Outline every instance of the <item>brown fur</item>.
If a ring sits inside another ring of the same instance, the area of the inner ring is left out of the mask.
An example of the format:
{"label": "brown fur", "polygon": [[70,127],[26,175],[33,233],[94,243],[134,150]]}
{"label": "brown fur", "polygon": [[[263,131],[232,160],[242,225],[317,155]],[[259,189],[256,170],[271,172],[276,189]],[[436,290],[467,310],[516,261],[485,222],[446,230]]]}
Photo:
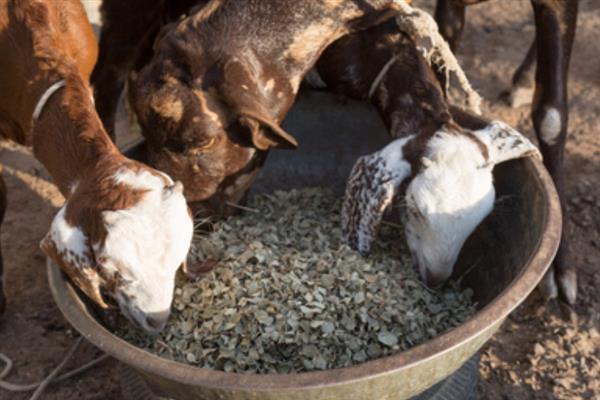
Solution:
{"label": "brown fur", "polygon": [[66,260],[68,256],[74,257],[74,254],[67,254],[58,251],[56,244],[51,236],[46,236],[42,241],[40,246],[43,252],[55,262],[59,265],[62,270],[66,273],[75,284],[79,288],[91,299],[97,304],[103,308],[108,307],[100,293],[100,288],[102,282],[94,263],[90,263],[90,260],[93,260],[93,254],[89,253],[82,257],[78,257],[70,262]]}
{"label": "brown fur", "polygon": [[[122,156],[108,137],[96,113],[91,97],[91,91],[87,82],[97,55],[96,41],[82,5],[77,0],[10,0],[0,4],[0,92],[13,95],[0,97],[0,135],[24,145],[33,146],[34,155],[44,164],[62,193],[67,199],[66,222],[77,227],[88,237],[88,252],[70,263],[64,258],[68,255],[59,253],[52,234],[47,235],[41,245],[43,251],[63,268],[76,285],[100,305],[105,305],[99,293],[100,278],[97,273],[97,264],[92,249],[92,244],[104,242],[107,232],[100,215],[102,211],[128,208],[139,201],[144,192],[115,183],[112,175],[124,165],[134,169],[147,168]],[[65,81],[65,87],[54,93],[46,103],[37,121],[32,124],[32,113],[40,97],[51,85],[61,80]],[[0,195],[5,196],[5,188],[2,183]],[[0,311],[4,307],[2,295],[0,297]],[[151,173],[161,176],[157,171]]]}
{"label": "brown fur", "polygon": [[[416,48],[415,44],[406,36],[399,32],[394,19],[380,25],[361,32],[346,35],[328,47],[317,63],[317,70],[323,80],[334,93],[360,100],[369,100],[376,108],[383,120],[391,136],[397,138],[412,134],[421,134],[430,135],[442,125],[450,120],[450,113],[444,95],[433,71]],[[394,56],[396,59],[378,84],[370,99],[368,95],[372,85],[384,67]]]}
{"label": "brown fur", "polygon": [[[224,202],[242,198],[251,181],[228,187],[243,170],[247,176],[255,176],[257,171],[248,171],[248,164],[258,169],[270,148],[295,148],[295,139],[278,126],[293,102],[302,78],[328,44],[347,32],[367,28],[394,14],[397,8],[391,0],[351,0],[328,2],[298,2],[289,0],[259,1],[214,0],[203,9],[199,7],[188,17],[163,29],[157,39],[152,60],[138,73],[134,73],[130,82],[130,99],[149,144],[151,163],[185,183],[187,200],[210,209],[217,198]],[[185,107],[179,122],[154,111],[157,102],[178,99]],[[105,76],[109,66],[105,66],[94,75]],[[114,13],[114,19],[132,18]],[[124,31],[121,35],[113,34],[114,38],[128,36]],[[99,104],[106,102],[99,97]]]}

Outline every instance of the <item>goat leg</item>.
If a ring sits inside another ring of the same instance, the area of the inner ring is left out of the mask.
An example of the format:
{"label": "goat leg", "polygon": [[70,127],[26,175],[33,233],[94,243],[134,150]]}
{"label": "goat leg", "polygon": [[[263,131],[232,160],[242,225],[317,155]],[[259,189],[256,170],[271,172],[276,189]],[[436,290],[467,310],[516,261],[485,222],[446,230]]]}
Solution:
{"label": "goat leg", "polygon": [[459,2],[448,0],[437,0],[434,17],[439,27],[439,30],[442,36],[449,44],[452,51],[456,52],[458,45],[463,33],[465,21],[465,5]]}
{"label": "goat leg", "polygon": [[[95,102],[96,108],[107,132],[113,141],[115,140],[115,118],[119,97],[124,87],[128,70],[130,69],[133,62],[134,55],[140,40],[146,30],[147,26],[141,23],[146,18],[132,18],[126,11],[128,6],[135,6],[136,1],[126,2],[108,0],[103,2],[101,7],[102,23],[100,36],[98,61],[91,76],[91,83],[94,89]],[[141,11],[147,12],[148,7],[136,7]]]}
{"label": "goat leg", "polygon": [[569,220],[565,203],[563,164],[568,121],[567,78],[571,51],[574,38],[578,7],[578,2],[573,0],[531,0],[534,9],[536,32],[536,42],[537,60],[535,94],[532,109],[532,119],[546,167],[554,180],[560,199],[563,216],[562,240],[551,270],[541,285],[542,292],[548,298],[558,297],[569,304],[575,303],[577,292],[577,275],[574,266],[568,263],[568,226]]}
{"label": "goat leg", "polygon": [[507,98],[508,104],[513,108],[531,104],[533,95],[534,79],[534,70],[536,55],[536,42],[534,39],[524,59],[513,75],[511,88]]}
{"label": "goat leg", "polygon": [[[4,180],[0,174],[0,225],[2,224],[4,217],[7,205],[7,189]],[[6,300],[4,292],[3,277],[3,259],[2,252],[0,246],[0,315],[4,313],[6,306]]]}

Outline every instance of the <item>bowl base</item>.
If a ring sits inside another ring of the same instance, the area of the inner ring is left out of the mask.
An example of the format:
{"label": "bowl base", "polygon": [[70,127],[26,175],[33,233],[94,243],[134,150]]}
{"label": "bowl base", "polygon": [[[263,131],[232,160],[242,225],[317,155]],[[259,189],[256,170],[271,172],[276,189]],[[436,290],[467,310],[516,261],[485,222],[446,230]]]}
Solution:
{"label": "bowl base", "polygon": [[[477,386],[479,379],[479,351],[454,373],[444,380],[423,392],[409,400],[478,400],[478,395]],[[144,380],[136,371],[122,363],[119,363],[119,376],[122,395],[125,400],[168,400],[166,398],[155,395]]]}

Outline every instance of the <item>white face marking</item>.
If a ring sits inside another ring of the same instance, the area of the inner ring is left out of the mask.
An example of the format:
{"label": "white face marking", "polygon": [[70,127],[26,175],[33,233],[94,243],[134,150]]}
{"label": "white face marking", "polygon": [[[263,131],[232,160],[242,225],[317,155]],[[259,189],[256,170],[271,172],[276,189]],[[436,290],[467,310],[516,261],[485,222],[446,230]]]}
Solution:
{"label": "white face marking", "polygon": [[[141,190],[148,189],[160,189],[164,188],[164,183],[162,179],[146,170],[136,171],[126,168],[122,168],[115,173],[114,178],[115,183],[120,184],[125,184],[132,188]],[[155,171],[157,172],[166,179],[170,186],[173,184],[173,180],[166,174],[160,171]]]}
{"label": "white face marking", "polygon": [[[108,277],[117,272],[121,279],[113,294],[124,314],[151,333],[156,331],[160,328],[148,324],[147,317],[166,321],[171,306],[176,271],[185,259],[191,242],[193,226],[183,194],[183,188],[180,183],[168,186],[164,184],[163,180],[147,171],[134,171],[124,168],[115,173],[114,180],[134,188],[148,190],[139,202],[129,209],[102,212],[108,234],[104,246],[100,248],[94,247],[95,256],[106,261],[101,265]],[[169,177],[168,182],[173,182]]]}
{"label": "white face marking", "polygon": [[89,247],[89,239],[78,226],[71,225],[66,219],[66,211],[68,207],[68,200],[54,218],[48,233],[41,242],[40,246],[44,253],[60,265],[63,271],[67,273],[72,281],[91,299],[100,306],[105,307],[106,305],[100,293],[100,289],[102,282],[98,273],[93,253]]}
{"label": "white face marking", "polygon": [[408,245],[418,266],[421,277],[428,285],[436,285],[442,283],[450,276],[459,253],[466,239],[479,224],[492,210],[495,197],[495,192],[492,182],[491,167],[483,167],[485,160],[478,146],[470,139],[462,135],[453,135],[439,130],[427,145],[425,155],[427,164],[408,186],[406,194],[406,209],[405,232]]}
{"label": "white face marking", "polygon": [[561,119],[559,111],[555,108],[551,107],[546,110],[544,117],[541,124],[540,131],[541,140],[548,145],[553,145],[557,143],[559,136],[561,131],[562,125]]}

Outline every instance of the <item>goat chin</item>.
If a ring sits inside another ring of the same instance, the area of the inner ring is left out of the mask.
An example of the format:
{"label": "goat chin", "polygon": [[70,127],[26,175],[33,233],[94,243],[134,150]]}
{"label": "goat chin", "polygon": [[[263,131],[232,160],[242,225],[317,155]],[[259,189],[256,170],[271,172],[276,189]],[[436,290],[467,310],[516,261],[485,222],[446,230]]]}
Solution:
{"label": "goat chin", "polygon": [[[455,262],[465,241],[486,216],[492,211],[495,198],[495,192],[492,182],[492,176],[490,171],[482,171],[469,176],[469,182],[461,186],[461,193],[457,193],[451,184],[431,189],[432,181],[425,176],[413,180],[407,191],[406,200],[405,233],[407,242],[417,264],[421,278],[429,285],[436,286],[448,279],[452,273]],[[452,182],[454,177],[447,173],[448,182]]]}

